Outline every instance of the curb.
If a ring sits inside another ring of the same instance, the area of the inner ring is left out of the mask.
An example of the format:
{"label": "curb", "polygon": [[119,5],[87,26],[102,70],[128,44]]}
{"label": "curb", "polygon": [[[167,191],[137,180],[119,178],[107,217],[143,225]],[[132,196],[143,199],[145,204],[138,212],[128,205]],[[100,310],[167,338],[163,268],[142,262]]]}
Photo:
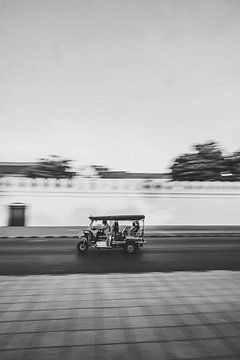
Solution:
{"label": "curb", "polygon": [[[171,234],[161,233],[157,233],[155,234],[151,234],[144,236],[147,238],[157,238],[155,237],[162,238],[187,238],[192,237],[196,238],[203,237],[211,238],[216,237],[227,237],[227,236],[240,238],[240,233],[208,233],[204,234],[198,233],[187,233],[177,234],[169,233]],[[80,237],[77,235],[29,235],[27,236],[19,235],[11,236],[0,236],[0,239],[76,239]]]}
{"label": "curb", "polygon": [[234,237],[239,237],[240,239],[240,233],[201,233],[190,233],[174,234],[170,233],[172,234],[155,234],[147,235],[145,236],[149,238],[162,237],[183,237],[185,238],[190,237],[227,237],[227,236]]}
{"label": "curb", "polygon": [[33,235],[29,236],[0,236],[0,239],[48,239],[65,238],[69,238],[73,239],[74,238],[78,238],[78,235],[71,235],[73,236],[65,235],[43,235],[35,236],[37,235]]}

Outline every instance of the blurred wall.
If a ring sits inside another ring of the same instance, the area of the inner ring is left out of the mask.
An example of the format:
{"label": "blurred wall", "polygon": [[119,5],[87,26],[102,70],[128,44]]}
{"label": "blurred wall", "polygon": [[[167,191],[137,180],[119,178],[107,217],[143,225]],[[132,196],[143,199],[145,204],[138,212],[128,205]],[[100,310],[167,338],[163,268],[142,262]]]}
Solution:
{"label": "blurred wall", "polygon": [[89,215],[120,214],[145,214],[149,225],[158,225],[162,224],[171,225],[238,225],[240,221],[240,183],[214,182],[171,182],[164,180],[121,179],[77,178],[70,180],[14,178],[5,178],[0,178],[0,226],[7,226],[9,217],[9,207],[16,203],[26,205],[26,226],[65,226],[86,225]]}

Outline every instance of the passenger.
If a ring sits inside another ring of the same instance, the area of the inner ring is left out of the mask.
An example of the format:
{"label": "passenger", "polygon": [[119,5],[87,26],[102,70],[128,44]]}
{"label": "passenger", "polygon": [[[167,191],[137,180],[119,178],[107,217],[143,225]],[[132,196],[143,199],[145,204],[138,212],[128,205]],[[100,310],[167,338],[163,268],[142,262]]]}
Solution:
{"label": "passenger", "polygon": [[136,221],[135,222],[134,221],[130,230],[130,235],[132,236],[136,236],[138,232],[140,229],[139,223],[140,222]]}
{"label": "passenger", "polygon": [[119,226],[118,221],[115,221],[113,224],[112,231],[115,236],[118,232],[119,234]]}
{"label": "passenger", "polygon": [[112,227],[112,239],[117,240],[119,237],[119,226],[118,221],[114,221]]}
{"label": "passenger", "polygon": [[125,238],[126,238],[126,235],[127,237],[130,233],[131,227],[129,226],[125,226],[122,231],[122,237]]}

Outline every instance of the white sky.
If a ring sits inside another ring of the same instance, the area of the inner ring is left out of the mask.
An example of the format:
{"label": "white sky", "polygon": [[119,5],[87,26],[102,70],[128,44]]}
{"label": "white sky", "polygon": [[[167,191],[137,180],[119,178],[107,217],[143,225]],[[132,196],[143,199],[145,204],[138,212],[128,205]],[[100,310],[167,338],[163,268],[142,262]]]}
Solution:
{"label": "white sky", "polygon": [[47,0],[0,0],[0,42],[1,46],[0,67],[0,161],[32,161],[50,154],[60,155],[73,159],[79,164],[103,164],[115,169],[135,171],[165,171],[174,157],[183,152],[189,152],[192,144],[209,140],[218,140],[227,152],[240,150],[240,0]]}

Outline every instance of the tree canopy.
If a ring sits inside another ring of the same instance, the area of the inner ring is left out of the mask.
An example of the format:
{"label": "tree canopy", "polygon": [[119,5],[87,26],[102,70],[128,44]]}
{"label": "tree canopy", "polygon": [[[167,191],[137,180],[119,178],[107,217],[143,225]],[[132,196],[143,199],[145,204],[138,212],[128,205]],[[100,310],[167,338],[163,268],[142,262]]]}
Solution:
{"label": "tree canopy", "polygon": [[51,155],[47,158],[43,158],[38,161],[37,164],[27,169],[25,174],[24,175],[28,177],[37,178],[58,178],[56,179],[65,178],[71,178],[77,174],[75,172],[71,170],[71,168],[70,164],[71,160],[65,159],[55,155]]}
{"label": "tree canopy", "polygon": [[220,147],[216,141],[210,141],[202,144],[195,144],[193,147],[194,152],[181,155],[175,159],[171,168],[172,180],[179,181],[222,181],[226,180],[231,181],[240,180],[240,151],[228,156],[224,156]]}

